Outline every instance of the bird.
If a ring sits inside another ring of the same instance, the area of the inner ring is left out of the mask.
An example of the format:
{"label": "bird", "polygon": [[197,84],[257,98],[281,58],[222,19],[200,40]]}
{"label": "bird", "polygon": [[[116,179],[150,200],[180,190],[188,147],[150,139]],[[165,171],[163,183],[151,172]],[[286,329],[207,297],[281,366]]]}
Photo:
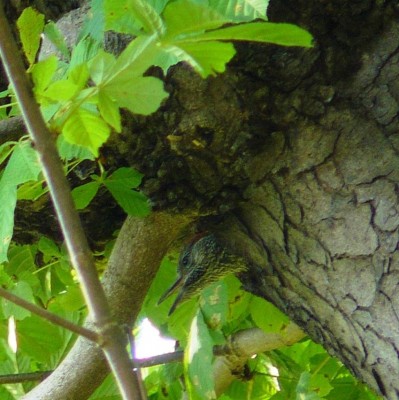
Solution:
{"label": "bird", "polygon": [[174,301],[168,314],[169,317],[181,303],[199,294],[201,290],[208,285],[217,281],[229,274],[239,274],[247,269],[247,263],[245,258],[231,252],[225,247],[220,239],[213,233],[203,232],[198,234],[183,248],[178,261],[178,278],[168,290],[163,294],[158,302],[160,304],[174,293],[178,293]]}

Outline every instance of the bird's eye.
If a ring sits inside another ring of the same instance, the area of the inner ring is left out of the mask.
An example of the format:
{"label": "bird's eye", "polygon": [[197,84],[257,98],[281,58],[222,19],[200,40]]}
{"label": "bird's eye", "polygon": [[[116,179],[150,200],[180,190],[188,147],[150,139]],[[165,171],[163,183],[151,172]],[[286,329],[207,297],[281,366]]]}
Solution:
{"label": "bird's eye", "polygon": [[187,266],[189,262],[189,255],[187,254],[185,255],[184,255],[180,262],[182,266]]}

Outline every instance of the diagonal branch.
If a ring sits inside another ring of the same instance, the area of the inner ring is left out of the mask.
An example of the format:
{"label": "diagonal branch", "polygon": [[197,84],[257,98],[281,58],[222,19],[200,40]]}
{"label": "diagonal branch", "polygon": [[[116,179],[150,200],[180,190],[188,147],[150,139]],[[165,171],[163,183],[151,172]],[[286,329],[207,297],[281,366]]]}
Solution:
{"label": "diagonal branch", "polygon": [[12,84],[27,127],[39,156],[42,167],[62,230],[72,262],[78,274],[82,287],[83,293],[89,309],[91,317],[102,339],[101,346],[114,373],[124,399],[143,399],[137,376],[131,369],[128,354],[124,348],[124,338],[120,329],[111,316],[107,300],[102,287],[98,278],[91,252],[77,213],[74,206],[69,186],[64,174],[62,165],[54,141],[47,128],[32,92],[30,83],[6,18],[4,12],[2,0],[0,6],[0,54],[9,80]]}
{"label": "diagonal branch", "polygon": [[68,330],[86,338],[94,342],[98,342],[100,338],[98,334],[93,331],[75,324],[34,304],[27,301],[0,287],[0,296],[17,305],[47,320],[52,323],[62,327]]}

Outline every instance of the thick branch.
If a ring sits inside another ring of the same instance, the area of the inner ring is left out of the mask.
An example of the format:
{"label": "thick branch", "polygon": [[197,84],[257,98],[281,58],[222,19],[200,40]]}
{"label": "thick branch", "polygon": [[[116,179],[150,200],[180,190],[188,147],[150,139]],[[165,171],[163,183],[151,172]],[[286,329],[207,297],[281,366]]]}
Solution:
{"label": "thick branch", "polygon": [[[121,324],[131,325],[138,315],[145,297],[162,259],[173,241],[184,226],[189,223],[190,218],[183,214],[175,215],[164,213],[154,213],[144,219],[129,217],[124,224],[117,239],[108,267],[103,280],[103,285],[114,315]],[[100,350],[85,339],[80,338],[66,358],[51,376],[25,396],[23,400],[62,400],[66,398],[70,400],[82,400],[88,398],[91,394],[101,383],[109,371]]]}
{"label": "thick branch", "polygon": [[84,296],[94,323],[103,339],[102,348],[114,373],[124,399],[140,399],[142,396],[136,374],[129,367],[130,363],[128,355],[124,348],[122,333],[116,323],[112,319],[107,300],[99,280],[91,252],[77,213],[75,209],[69,186],[63,171],[63,167],[53,139],[43,119],[39,108],[34,98],[28,78],[3,10],[3,5],[1,1],[0,6],[0,52],[8,78],[13,85],[27,128],[33,140],[41,162],[43,173],[46,179],[72,262],[77,272],[81,283]]}
{"label": "thick branch", "polygon": [[296,324],[290,323],[282,333],[267,333],[258,328],[254,328],[241,331],[231,336],[228,343],[222,349],[223,353],[228,354],[216,359],[214,367],[215,389],[217,396],[221,395],[226,389],[237,377],[237,371],[241,371],[243,367],[251,356],[256,354],[294,344],[303,338],[305,334]]}

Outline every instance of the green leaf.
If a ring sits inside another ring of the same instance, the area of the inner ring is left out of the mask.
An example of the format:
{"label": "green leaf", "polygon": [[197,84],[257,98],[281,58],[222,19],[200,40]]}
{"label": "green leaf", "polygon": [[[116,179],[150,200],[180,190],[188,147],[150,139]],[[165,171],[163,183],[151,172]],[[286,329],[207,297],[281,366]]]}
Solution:
{"label": "green leaf", "polygon": [[187,42],[181,43],[174,47],[170,47],[168,51],[172,52],[178,56],[182,60],[186,61],[204,78],[210,75],[214,75],[217,73],[221,73],[225,71],[226,65],[232,58],[235,54],[235,49],[232,43],[225,43],[214,41],[216,42],[201,42],[191,43]]}
{"label": "green leaf", "polygon": [[65,311],[76,311],[80,309],[85,306],[85,303],[82,292],[78,286],[69,286],[67,290],[60,294],[54,299],[53,303],[53,307],[57,308],[58,307]]}
{"label": "green leaf", "polygon": [[[22,320],[30,316],[31,312],[9,301],[2,299],[2,305],[4,316],[7,318],[14,316],[16,320]],[[10,291],[10,292],[19,297],[31,303],[34,303],[34,298],[31,286],[27,282],[19,281],[14,286]]]}
{"label": "green leaf", "polygon": [[[120,55],[114,64],[109,57],[105,59],[104,63],[108,70],[104,83],[113,83],[110,81],[126,81],[130,77],[139,77],[151,67],[156,56],[159,51],[156,44],[156,36],[140,36],[133,40]],[[97,84],[100,84],[96,81]]]}
{"label": "green leaf", "polygon": [[222,15],[223,15],[235,22],[246,22],[251,21],[255,19],[262,19],[266,20],[266,11],[268,6],[269,0],[209,0],[209,7],[213,8]]}
{"label": "green leaf", "polygon": [[305,30],[295,25],[284,23],[255,22],[227,27],[208,32],[189,38],[184,39],[185,41],[220,40],[252,41],[270,43],[287,46],[293,46],[312,47],[312,35]]}
{"label": "green leaf", "polygon": [[[49,85],[56,71],[58,63],[57,57],[53,55],[37,63],[32,66],[31,71],[32,80],[34,85],[34,91],[36,96],[41,96],[45,90]],[[40,97],[38,99],[40,102]]]}
{"label": "green leaf", "polygon": [[19,31],[23,49],[29,63],[33,64],[35,60],[38,49],[39,50],[41,38],[40,37],[44,27],[44,16],[33,9],[33,8],[29,7],[25,8],[21,15],[18,19],[17,24]]}
{"label": "green leaf", "polygon": [[141,27],[148,33],[155,33],[159,35],[164,31],[164,25],[162,20],[159,15],[160,12],[163,8],[165,1],[133,0],[126,0],[122,3],[111,0],[105,0],[106,28],[108,30],[112,30],[123,33],[127,33],[137,35]]}
{"label": "green leaf", "polygon": [[61,253],[58,247],[55,243],[55,242],[44,236],[43,236],[39,239],[38,246],[39,251],[43,253],[45,260],[45,262],[48,262],[51,258],[55,257],[59,257]]}
{"label": "green leaf", "polygon": [[113,173],[104,183],[107,188],[118,203],[129,215],[134,215],[140,217],[146,216],[151,211],[146,198],[143,194],[131,189],[137,187],[141,180],[142,175],[130,168],[121,168]]}
{"label": "green leaf", "polygon": [[99,148],[103,145],[110,135],[110,128],[99,116],[82,108],[79,108],[69,116],[63,127],[62,132],[66,140],[74,144],[82,146],[87,148],[97,157],[99,153]]}
{"label": "green leaf", "polygon": [[159,15],[156,11],[147,1],[143,0],[131,0],[127,3],[129,4],[129,8],[134,18],[140,22],[144,29],[148,33],[155,33],[161,35],[165,28],[162,20]]}
{"label": "green leaf", "polygon": [[25,142],[20,142],[16,145],[3,174],[2,180],[12,185],[18,185],[31,180],[37,180],[39,174],[41,169],[36,151],[32,147],[30,142],[24,141]]}
{"label": "green leaf", "polygon": [[100,90],[98,97],[98,107],[101,115],[108,124],[117,132],[121,132],[121,118],[119,110],[118,104],[113,100],[104,92]]}
{"label": "green leaf", "polygon": [[275,306],[261,298],[254,296],[251,301],[250,310],[252,318],[258,327],[262,329],[267,332],[280,332],[283,328],[287,326],[289,322],[289,318],[275,307]]}
{"label": "green leaf", "polygon": [[47,187],[43,187],[43,182],[38,182],[30,181],[25,183],[18,187],[17,194],[17,200],[31,200],[35,201],[36,200],[48,192],[48,188]]}
{"label": "green leaf", "polygon": [[188,391],[192,400],[216,399],[216,394],[214,390],[214,381],[212,372],[213,342],[203,318],[202,313],[198,311],[191,325],[188,343],[184,356],[184,369],[188,384]]}
{"label": "green leaf", "polygon": [[306,371],[302,373],[299,381],[296,388],[297,396],[296,398],[299,400],[319,400],[320,398],[315,392],[311,391],[310,386],[310,377],[311,377],[310,373]]}
{"label": "green leaf", "polygon": [[43,96],[51,100],[56,101],[65,101],[69,100],[77,94],[80,88],[74,83],[69,80],[60,80],[53,83],[44,91]]}
{"label": "green leaf", "polygon": [[100,186],[99,182],[89,182],[89,183],[79,186],[73,189],[71,193],[75,204],[76,209],[80,210],[86,208],[90,203],[97,193]]}
{"label": "green leaf", "polygon": [[[62,55],[66,60],[70,60],[70,53],[67,45],[64,39],[63,35],[60,31],[57,26],[54,22],[48,22],[44,28],[44,33],[47,38],[53,43],[56,48]],[[50,57],[54,57],[56,56],[52,56]]]}
{"label": "green leaf", "polygon": [[168,97],[168,93],[164,91],[162,81],[154,77],[140,77],[124,76],[120,75],[118,78],[113,80],[103,87],[103,89],[108,96],[116,101],[120,107],[124,107],[137,114],[148,115],[156,111],[164,99]]}
{"label": "green leaf", "polygon": [[228,309],[228,293],[226,284],[222,281],[219,281],[205,288],[201,293],[201,298],[200,303],[202,312],[205,320],[209,328],[213,330],[219,329],[220,330],[226,321]]}
{"label": "green leaf", "polygon": [[12,235],[14,223],[14,213],[17,197],[17,187],[18,185],[31,180],[36,180],[40,172],[40,167],[36,153],[31,147],[29,142],[19,142],[15,147],[2,176],[0,183],[0,213],[0,263],[7,260],[7,253]]}
{"label": "green leaf", "polygon": [[25,353],[31,356],[39,362],[49,363],[51,356],[51,354],[59,349],[63,343],[59,328],[43,319],[32,314],[30,317],[18,322],[17,327],[17,337],[19,345],[19,349]]}
{"label": "green leaf", "polygon": [[136,188],[139,186],[144,175],[134,169],[130,167],[122,167],[113,172],[105,182],[111,182],[116,183],[122,186],[125,186],[129,188]]}
{"label": "green leaf", "polygon": [[78,65],[68,71],[68,80],[74,84],[75,84],[79,91],[85,88],[87,84],[89,77],[90,77],[89,70],[86,63],[85,63]]}
{"label": "green leaf", "polygon": [[209,29],[215,29],[230,21],[227,17],[220,14],[215,10],[210,8],[205,5],[201,5],[188,0],[180,0],[169,3],[165,9],[164,14],[164,18],[166,26],[166,32],[163,38],[166,41],[173,40],[177,38],[191,37],[195,34],[201,33]]}
{"label": "green leaf", "polygon": [[92,152],[86,147],[68,142],[63,135],[59,135],[57,139],[57,147],[61,158],[65,160],[77,159],[82,160],[94,160],[95,158]]}
{"label": "green leaf", "polygon": [[100,50],[96,56],[89,62],[89,69],[90,75],[92,79],[96,84],[96,85],[100,85],[105,79],[109,75],[109,71],[113,68],[116,62],[116,58],[111,54],[107,53],[102,50]]}

